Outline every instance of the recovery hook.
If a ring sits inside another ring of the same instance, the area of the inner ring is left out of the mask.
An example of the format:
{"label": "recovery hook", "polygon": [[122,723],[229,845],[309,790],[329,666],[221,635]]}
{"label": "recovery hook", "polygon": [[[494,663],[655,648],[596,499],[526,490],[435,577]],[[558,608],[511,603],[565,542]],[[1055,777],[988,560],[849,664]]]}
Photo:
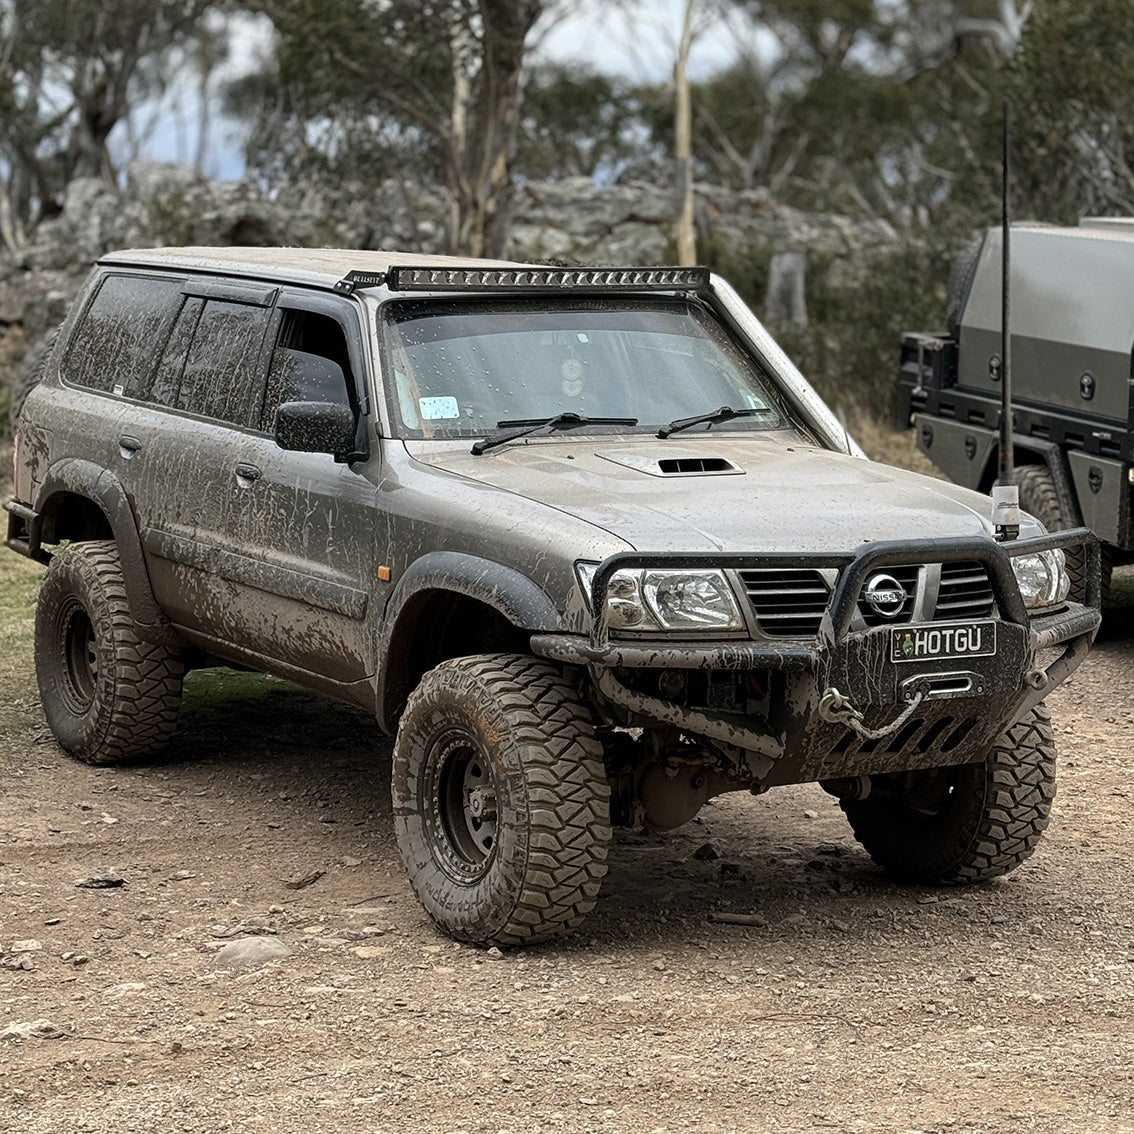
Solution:
{"label": "recovery hook", "polygon": [[865,740],[879,740],[899,730],[911,717],[925,696],[925,689],[918,690],[908,705],[889,725],[876,729],[867,728],[863,723],[864,717],[851,701],[836,688],[830,687],[823,694],[818,705],[818,714],[823,720],[848,727]]}

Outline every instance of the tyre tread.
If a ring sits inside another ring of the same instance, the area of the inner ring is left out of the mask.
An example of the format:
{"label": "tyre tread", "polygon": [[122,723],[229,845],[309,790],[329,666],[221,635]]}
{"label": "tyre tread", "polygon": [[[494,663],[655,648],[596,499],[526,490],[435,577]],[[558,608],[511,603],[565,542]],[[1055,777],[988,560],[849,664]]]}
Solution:
{"label": "tyre tread", "polygon": [[857,839],[877,863],[898,879],[922,883],[945,884],[986,882],[1011,872],[1031,856],[1049,823],[1055,791],[1055,744],[1047,709],[1041,704],[998,736],[984,761],[969,772],[969,792],[961,802],[963,820],[945,845],[934,847],[927,833],[933,825],[927,819],[924,832],[918,829],[914,817],[895,800],[870,797],[862,801],[844,801],[842,805]]}
{"label": "tyre tread", "polygon": [[[607,868],[607,851],[610,840],[609,797],[600,742],[595,737],[589,714],[564,676],[548,662],[524,655],[494,654],[452,659],[428,673],[410,698],[402,721],[412,720],[446,684],[475,685],[479,695],[493,704],[506,726],[508,742],[520,749],[520,762],[529,808],[529,832],[521,885],[510,910],[489,932],[475,919],[434,918],[445,931],[461,939],[484,945],[510,946],[545,941],[577,927],[594,906]],[[403,734],[400,730],[395,750],[396,775]],[[410,869],[412,878],[412,854],[402,853]]]}
{"label": "tyre tread", "polygon": [[[180,709],[184,666],[178,654],[170,648],[141,640],[131,613],[119,556],[114,541],[90,541],[70,545],[53,558],[42,589],[37,617],[37,650],[41,695],[48,720],[61,743],[72,755],[85,762],[100,765],[120,764],[155,754],[165,746],[174,732]],[[110,645],[111,669],[106,686],[95,695],[98,702],[90,726],[78,742],[60,737],[60,708],[50,690],[52,674],[43,670],[60,664],[60,659],[47,656],[53,649],[48,629],[56,604],[72,596],[78,597],[95,626]]]}

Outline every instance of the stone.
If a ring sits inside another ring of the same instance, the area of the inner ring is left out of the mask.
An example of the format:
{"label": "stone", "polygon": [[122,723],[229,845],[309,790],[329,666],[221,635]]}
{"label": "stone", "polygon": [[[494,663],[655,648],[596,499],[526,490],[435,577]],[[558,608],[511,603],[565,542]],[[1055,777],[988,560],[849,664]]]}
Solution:
{"label": "stone", "polygon": [[244,968],[258,966],[289,955],[290,951],[287,946],[276,937],[266,936],[251,936],[226,944],[217,954],[215,963],[217,967],[227,967]]}
{"label": "stone", "polygon": [[0,1040],[17,1039],[51,1039],[62,1038],[67,1034],[51,1021],[45,1018],[41,1018],[33,1021],[14,1023],[0,1031]]}
{"label": "stone", "polygon": [[776,252],[770,260],[765,305],[765,317],[772,322],[790,322],[802,327],[809,325],[806,302],[806,257],[802,252],[794,251]]}
{"label": "stone", "polygon": [[26,939],[13,942],[10,949],[11,953],[25,953],[36,952],[42,950],[43,946],[41,942],[35,939]]}
{"label": "stone", "polygon": [[312,885],[325,875],[326,871],[322,869],[316,868],[294,876],[291,879],[285,880],[283,884],[289,889],[295,890],[305,888]]}
{"label": "stone", "polygon": [[113,999],[120,999],[124,997],[133,995],[144,990],[146,985],[140,982],[126,982],[112,986],[104,990],[102,996]]}
{"label": "stone", "polygon": [[120,887],[126,885],[126,881],[121,874],[112,869],[105,869],[85,879],[76,881],[75,885],[79,888],[95,889]]}

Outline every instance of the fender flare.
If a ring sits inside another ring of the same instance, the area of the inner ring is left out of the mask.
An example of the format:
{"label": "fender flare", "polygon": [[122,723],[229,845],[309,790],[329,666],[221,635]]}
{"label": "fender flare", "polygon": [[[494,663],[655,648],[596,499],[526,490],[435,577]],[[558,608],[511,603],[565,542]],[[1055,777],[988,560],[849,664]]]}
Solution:
{"label": "fender flare", "polygon": [[[1066,454],[1058,444],[1041,439],[1013,433],[1013,444],[1016,454],[1030,454],[1040,458],[1036,463],[1045,464],[1050,474],[1068,528],[1083,526],[1083,517]],[[1017,455],[1016,462],[1017,466],[1023,463]],[[993,480],[997,474],[993,465]]]}
{"label": "fender flare", "polygon": [[49,468],[37,495],[36,509],[49,523],[64,496],[78,496],[91,501],[100,509],[110,525],[120,558],[130,610],[142,638],[153,643],[172,645],[179,640],[154,596],[134,515],[124,488],[113,473],[89,461],[78,458],[64,458]]}
{"label": "fender flare", "polygon": [[560,630],[559,611],[546,592],[527,576],[514,569],[480,557],[459,552],[440,551],[426,554],[413,562],[400,579],[387,600],[378,644],[375,683],[375,699],[379,724],[388,732],[393,732],[396,714],[395,703],[409,694],[401,669],[389,661],[406,655],[406,640],[416,616],[414,608],[418,599],[428,592],[446,592],[472,598],[495,610],[516,628],[534,633]]}

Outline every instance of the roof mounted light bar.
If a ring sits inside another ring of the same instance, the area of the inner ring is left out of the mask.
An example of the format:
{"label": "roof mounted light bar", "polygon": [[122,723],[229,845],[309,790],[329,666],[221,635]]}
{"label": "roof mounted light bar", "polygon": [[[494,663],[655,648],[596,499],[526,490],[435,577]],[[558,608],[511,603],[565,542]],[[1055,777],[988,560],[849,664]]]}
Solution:
{"label": "roof mounted light bar", "polygon": [[705,267],[641,267],[612,269],[531,267],[515,268],[426,268],[395,266],[387,272],[386,285],[392,291],[456,291],[535,290],[550,291],[603,290],[708,291],[710,274]]}

